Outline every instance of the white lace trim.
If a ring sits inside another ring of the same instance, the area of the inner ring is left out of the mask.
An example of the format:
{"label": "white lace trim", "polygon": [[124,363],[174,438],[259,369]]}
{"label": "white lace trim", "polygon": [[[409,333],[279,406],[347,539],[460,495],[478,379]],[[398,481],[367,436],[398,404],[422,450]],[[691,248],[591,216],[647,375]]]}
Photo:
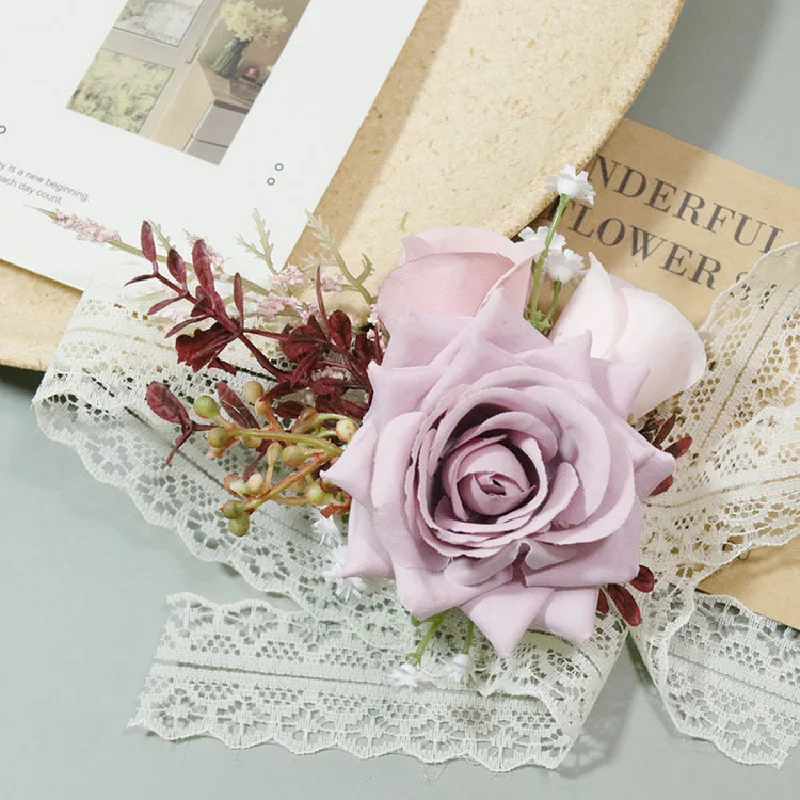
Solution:
{"label": "white lace trim", "polygon": [[[336,745],[362,756],[400,750],[432,763],[462,756],[498,771],[529,763],[557,766],[577,736],[622,646],[626,631],[613,614],[599,620],[595,637],[580,649],[544,633],[530,632],[511,660],[498,660],[481,638],[477,643],[478,693],[440,686],[409,698],[384,684],[386,668],[397,666],[414,644],[414,631],[388,585],[366,594],[356,607],[341,600],[322,578],[328,548],[320,544],[305,514],[277,507],[256,515],[253,531],[241,540],[228,534],[218,510],[222,476],[241,467],[233,450],[224,462],[207,460],[202,441],[183,449],[170,468],[162,464],[175,430],[151,415],[143,399],[146,380],[161,379],[187,400],[213,389],[208,379],[178,367],[162,333],[119,304],[117,287],[96,287],[81,301],[35,399],[40,425],[50,437],[76,448],[91,474],[126,491],[149,522],[175,530],[197,557],[231,565],[257,590],[285,596],[297,604],[297,612],[277,612],[262,601],[219,608],[197,598],[173,597],[170,620],[135,721],[171,739],[205,732],[237,747],[274,740],[299,753]],[[799,737],[798,640],[794,633],[736,606],[695,593],[698,581],[752,546],[785,542],[797,533],[800,498],[797,386],[800,366],[800,246],[792,246],[763,259],[751,274],[719,299],[706,326],[712,369],[699,385],[679,399],[680,430],[696,437],[692,456],[682,459],[674,488],[647,508],[645,558],[659,579],[656,592],[643,602],[644,621],[634,637],[680,731],[714,741],[723,751],[742,762],[780,764]],[[256,641],[279,643],[287,650],[281,657],[249,653],[238,615],[269,619]],[[230,644],[224,663],[207,663],[200,643],[207,634],[206,616],[220,640]],[[454,623],[432,651],[435,662],[458,649],[463,633]],[[225,708],[248,708],[247,719],[258,720],[234,735]],[[361,665],[349,674],[327,668],[346,652],[347,662]],[[183,650],[167,641],[180,628]],[[325,664],[313,654],[326,651]]]}

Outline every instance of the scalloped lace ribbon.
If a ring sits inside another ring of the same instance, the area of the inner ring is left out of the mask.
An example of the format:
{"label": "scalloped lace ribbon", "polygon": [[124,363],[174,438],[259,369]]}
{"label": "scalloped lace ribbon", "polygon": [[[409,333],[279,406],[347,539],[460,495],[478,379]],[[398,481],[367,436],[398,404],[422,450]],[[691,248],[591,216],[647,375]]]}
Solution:
{"label": "scalloped lace ribbon", "polygon": [[[218,510],[221,477],[241,466],[232,450],[222,461],[208,461],[201,441],[182,450],[170,468],[162,464],[175,431],[151,415],[143,399],[147,380],[156,376],[187,399],[212,390],[211,379],[176,366],[172,346],[121,301],[119,273],[85,293],[34,400],[41,428],[49,436],[76,449],[92,475],[127,492],[148,522],[175,530],[195,556],[234,567],[256,590],[289,599],[294,610],[279,609],[265,598],[223,607],[187,594],[171,597],[168,622],[133,722],[170,739],[209,734],[236,748],[274,741],[298,753],[338,746],[362,757],[401,751],[433,764],[461,757],[499,772],[530,763],[553,767],[562,763],[579,734],[626,638],[626,629],[612,613],[599,620],[594,638],[579,648],[546,633],[529,632],[512,659],[498,660],[484,640],[476,638],[477,680],[467,689],[449,682],[443,674],[448,653],[457,652],[464,634],[453,621],[431,650],[430,687],[414,692],[387,686],[386,675],[413,648],[415,633],[389,585],[377,585],[354,605],[339,597],[322,576],[329,547],[319,541],[304,513],[278,506],[256,516],[251,534],[239,540],[229,535]],[[695,436],[694,457],[680,460],[674,489],[655,499],[645,512],[645,562],[657,573],[657,589],[642,602],[644,621],[633,636],[679,731],[713,741],[722,751],[741,762],[780,765],[800,737],[800,633],[750,612],[731,599],[703,596],[694,590],[704,577],[752,547],[782,544],[798,533],[800,520],[800,407],[796,395],[800,373],[800,244],[780,249],[761,260],[750,274],[718,299],[706,324],[710,369],[703,381],[672,403],[680,415],[679,429]],[[588,745],[602,750],[601,739]]]}

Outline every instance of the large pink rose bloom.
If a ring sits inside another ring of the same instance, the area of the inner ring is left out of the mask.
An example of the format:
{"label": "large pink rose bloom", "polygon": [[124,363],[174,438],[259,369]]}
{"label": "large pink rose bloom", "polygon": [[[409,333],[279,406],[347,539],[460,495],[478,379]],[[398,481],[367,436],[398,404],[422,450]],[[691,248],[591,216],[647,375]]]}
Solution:
{"label": "large pink rose bloom", "polygon": [[625,422],[648,374],[647,366],[593,359],[590,332],[553,344],[522,319],[513,281],[529,264],[511,262],[498,276],[496,259],[489,253],[490,268],[482,269],[477,258],[459,280],[483,285],[466,309],[462,293],[459,316],[449,316],[442,303],[422,314],[409,313],[412,295],[445,297],[444,286],[429,286],[421,273],[404,287],[401,267],[390,285],[393,297],[406,305],[403,313],[389,313],[391,337],[382,366],[372,365],[373,400],[363,426],[326,476],[353,496],[345,575],[395,578],[399,600],[419,619],[457,606],[474,620],[502,656],[509,656],[528,627],[544,628],[575,642],[587,640],[594,630],[598,586],[632,580],[638,572],[642,500],[673,470],[673,458],[650,445]]}

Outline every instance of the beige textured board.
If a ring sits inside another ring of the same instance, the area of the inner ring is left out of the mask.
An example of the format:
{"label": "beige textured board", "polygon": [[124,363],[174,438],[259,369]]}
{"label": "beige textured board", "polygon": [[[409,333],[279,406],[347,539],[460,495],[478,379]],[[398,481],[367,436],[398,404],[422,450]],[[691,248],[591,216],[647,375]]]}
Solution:
{"label": "beige textured board", "polygon": [[[356,261],[363,251],[377,264],[375,285],[397,260],[399,234],[442,224],[474,224],[513,234],[536,215],[547,199],[542,190],[542,179],[566,162],[582,164],[593,155],[616,126],[648,76],[667,39],[683,0],[494,0],[430,0],[320,204],[318,214],[332,228],[346,255]],[[0,363],[43,370],[78,296],[74,291],[0,263]],[[298,258],[309,241],[302,240],[294,255]]]}
{"label": "beige textured board", "polygon": [[[566,163],[583,164],[596,152],[617,125],[650,72],[668,37],[683,0],[476,0],[430,0],[373,107],[320,204],[319,215],[330,225],[349,259],[366,252],[377,266],[375,284],[394,265],[398,252],[398,229],[413,233],[436,224],[468,224],[489,227],[506,234],[515,233],[539,212],[548,199],[542,189],[543,179]],[[309,247],[309,240],[301,240],[297,257]]]}
{"label": "beige textured board", "polygon": [[20,269],[0,259],[0,364],[21,368],[44,371],[80,296],[78,291],[35,274]]}

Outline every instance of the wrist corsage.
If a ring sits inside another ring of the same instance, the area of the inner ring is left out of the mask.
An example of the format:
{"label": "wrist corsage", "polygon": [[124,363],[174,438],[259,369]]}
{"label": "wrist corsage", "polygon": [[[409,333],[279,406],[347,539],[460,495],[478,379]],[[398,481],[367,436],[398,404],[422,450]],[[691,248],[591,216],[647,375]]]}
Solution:
{"label": "wrist corsage", "polygon": [[[551,225],[522,231],[517,242],[482,228],[439,227],[405,239],[401,260],[372,297],[370,261],[352,271],[321,223],[311,220],[322,250],[319,259],[277,270],[263,222],[257,217],[258,241],[241,243],[267,266],[268,281],[257,284],[226,272],[224,261],[201,239],[194,240],[189,264],[155,226],[144,222],[140,249],[124,243],[115,232],[102,242],[144,256],[151,268],[132,282],[157,288],[147,309],[147,319],[166,326],[180,362],[197,371],[237,373],[225,351],[237,348],[250,359],[250,381],[218,380],[215,393],[184,402],[164,382],[149,383],[146,399],[152,412],[180,428],[170,459],[192,435],[205,435],[211,458],[223,458],[232,447],[252,452],[247,468],[226,478],[221,508],[231,536],[246,536],[264,503],[313,507],[318,532],[332,547],[325,582],[345,602],[356,602],[376,579],[394,581],[398,598],[420,630],[419,646],[390,677],[396,685],[419,686],[424,652],[448,613],[467,616],[463,647],[447,666],[455,680],[468,681],[473,667],[469,652],[477,626],[501,656],[509,656],[528,628],[544,629],[579,644],[593,635],[596,613],[609,613],[612,603],[631,626],[641,621],[635,593],[652,591],[654,576],[640,561],[643,502],[670,488],[675,459],[689,450],[691,437],[676,434],[676,418],[656,411],[660,403],[698,381],[705,369],[704,344],[689,322],[668,301],[609,275],[592,255],[588,269],[557,232],[562,213],[570,201],[593,203],[594,193],[585,174],[567,166],[551,182],[559,197]],[[363,313],[345,312],[341,298],[349,292],[363,306]],[[578,287],[561,310],[562,289],[575,281]]]}

